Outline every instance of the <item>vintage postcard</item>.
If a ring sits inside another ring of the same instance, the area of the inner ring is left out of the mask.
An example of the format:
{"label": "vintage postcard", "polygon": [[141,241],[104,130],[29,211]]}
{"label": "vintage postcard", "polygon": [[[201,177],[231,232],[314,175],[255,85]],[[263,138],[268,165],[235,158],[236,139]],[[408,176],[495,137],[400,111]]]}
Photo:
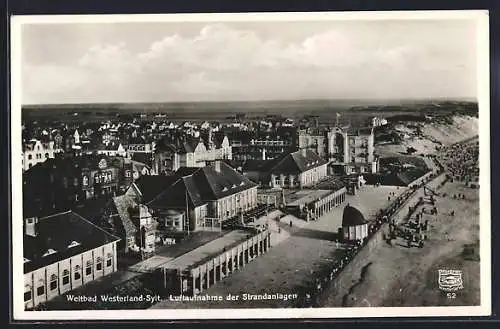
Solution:
{"label": "vintage postcard", "polygon": [[442,316],[491,315],[490,226],[489,35],[487,11],[439,11],[431,12],[270,13],[150,15],[13,16],[11,22],[11,93],[13,302],[15,320],[126,319],[238,319]]}

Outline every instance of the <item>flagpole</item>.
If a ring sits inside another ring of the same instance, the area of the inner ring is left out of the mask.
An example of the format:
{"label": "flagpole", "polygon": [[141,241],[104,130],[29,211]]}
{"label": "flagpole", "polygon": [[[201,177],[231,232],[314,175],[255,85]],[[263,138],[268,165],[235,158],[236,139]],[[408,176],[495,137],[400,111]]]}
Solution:
{"label": "flagpole", "polygon": [[188,200],[187,187],[185,191],[186,205],[186,217],[185,221],[187,222],[187,230],[188,236],[190,235],[190,231],[189,214],[189,209]]}

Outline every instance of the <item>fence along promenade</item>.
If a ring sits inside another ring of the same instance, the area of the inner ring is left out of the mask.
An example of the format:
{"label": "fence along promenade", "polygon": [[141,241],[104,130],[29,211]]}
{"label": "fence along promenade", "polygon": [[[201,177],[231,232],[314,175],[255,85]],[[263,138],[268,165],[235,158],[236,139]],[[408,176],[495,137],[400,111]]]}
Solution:
{"label": "fence along promenade", "polygon": [[[382,227],[388,226],[390,222],[401,213],[405,206],[416,198],[417,204],[420,196],[419,190],[423,194],[423,190],[426,185],[432,185],[433,189],[438,186],[442,186],[447,180],[444,167],[437,158],[432,158],[436,165],[435,169],[428,173],[424,179],[418,183],[414,183],[395,199],[384,209],[383,209],[376,215],[375,222],[370,228],[368,237],[363,241],[350,245],[345,251],[343,255],[336,260],[328,273],[320,273],[319,278],[315,278],[306,289],[305,294],[301,294],[295,305],[297,307],[319,307],[321,302],[326,297],[326,293],[332,290],[337,290],[339,286],[346,286],[344,285],[335,283],[342,275],[344,269],[349,266],[357,265],[356,258],[361,252],[369,252],[379,244],[383,239],[383,232]],[[364,257],[358,257],[358,261]]]}

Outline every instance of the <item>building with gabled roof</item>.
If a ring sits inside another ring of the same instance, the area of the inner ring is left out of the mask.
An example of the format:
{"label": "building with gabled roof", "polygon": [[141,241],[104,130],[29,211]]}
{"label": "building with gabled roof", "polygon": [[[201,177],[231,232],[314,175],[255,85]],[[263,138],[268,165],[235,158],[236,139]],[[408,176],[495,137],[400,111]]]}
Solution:
{"label": "building with gabled roof", "polygon": [[28,170],[37,164],[45,161],[50,158],[54,158],[56,153],[61,151],[55,147],[54,141],[39,139],[32,139],[27,142],[23,144],[22,165],[24,171]]}
{"label": "building with gabled roof", "polygon": [[315,185],[327,176],[327,162],[312,151],[307,149],[303,149],[288,154],[276,159],[272,160],[262,166],[259,170],[261,174],[261,181],[273,188],[301,188]]}
{"label": "building with gabled roof", "polygon": [[153,157],[153,171],[159,174],[171,174],[181,167],[202,167],[206,165],[207,161],[223,160],[232,158],[231,146],[227,137],[223,134],[213,134],[209,131],[209,135],[204,137],[180,136],[170,136],[163,139],[158,144]]}
{"label": "building with gabled roof", "polygon": [[228,165],[220,161],[216,161],[206,167],[181,167],[174,174],[167,176],[144,176],[138,179],[125,194],[131,195],[151,209],[154,215],[160,223],[166,223],[169,219],[165,217],[167,213],[175,210],[188,215],[189,221],[189,227],[186,222],[180,226],[182,230],[191,231],[202,229],[208,225],[206,221],[207,218],[215,218],[221,222],[234,217],[257,206],[257,185]]}
{"label": "building with gabled roof", "polygon": [[117,270],[117,250],[116,245],[120,238],[109,233],[72,211],[68,211],[41,218],[36,217],[26,218],[24,225],[23,253],[24,259],[24,297],[25,309],[32,309],[49,300]]}

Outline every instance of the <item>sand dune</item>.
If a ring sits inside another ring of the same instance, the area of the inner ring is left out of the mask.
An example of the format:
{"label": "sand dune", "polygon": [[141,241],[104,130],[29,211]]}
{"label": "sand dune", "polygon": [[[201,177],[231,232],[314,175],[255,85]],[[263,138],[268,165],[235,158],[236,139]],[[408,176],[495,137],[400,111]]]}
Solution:
{"label": "sand dune", "polygon": [[479,119],[474,117],[466,116],[455,116],[448,122],[441,121],[431,122],[409,122],[406,124],[399,124],[395,126],[395,131],[403,137],[403,141],[399,144],[391,144],[377,145],[376,148],[377,153],[384,156],[406,152],[407,148],[412,147],[416,149],[416,153],[435,153],[436,146],[445,145],[449,145],[472,137],[478,134],[479,124]]}

